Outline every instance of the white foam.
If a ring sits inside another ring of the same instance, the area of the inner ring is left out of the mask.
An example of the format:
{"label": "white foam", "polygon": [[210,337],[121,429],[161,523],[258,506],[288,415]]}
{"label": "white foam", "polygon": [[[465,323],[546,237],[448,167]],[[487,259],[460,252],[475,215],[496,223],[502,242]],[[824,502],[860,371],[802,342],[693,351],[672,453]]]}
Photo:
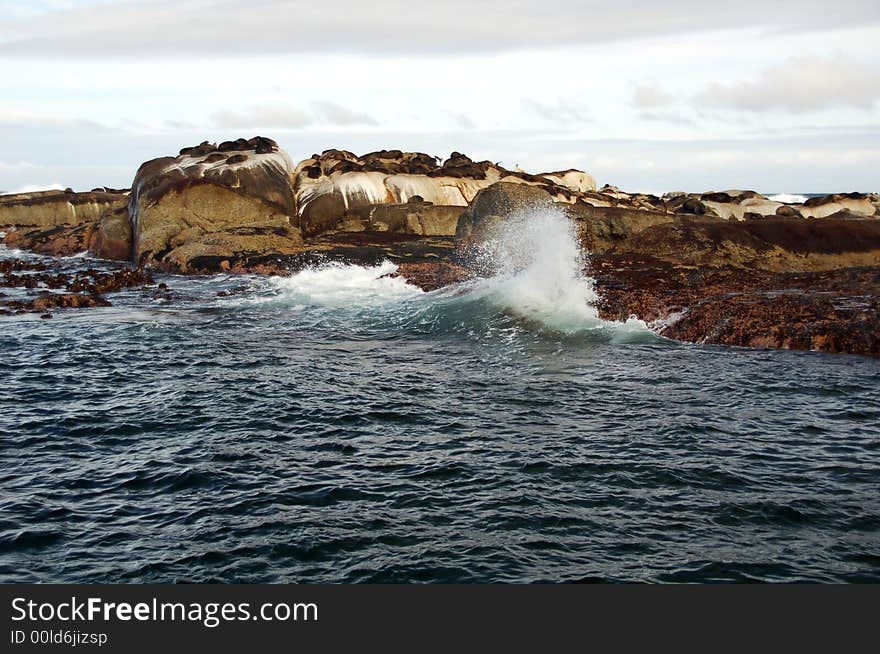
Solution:
{"label": "white foam", "polygon": [[273,277],[268,280],[269,284],[280,293],[296,302],[298,306],[318,305],[337,307],[359,307],[397,302],[403,299],[424,294],[419,288],[409,284],[404,278],[388,276],[397,271],[397,267],[393,262],[386,261],[377,266],[367,267],[348,264],[335,263],[305,269],[288,277]]}
{"label": "white foam", "polygon": [[491,301],[527,318],[533,319],[560,328],[579,327],[599,320],[594,304],[597,298],[591,279],[582,274],[583,256],[576,239],[571,222],[555,209],[545,209],[509,218],[495,230],[481,248],[483,257],[487,257],[496,268],[496,274],[486,282],[481,290]]}
{"label": "white foam", "polygon": [[598,299],[593,279],[584,273],[585,256],[580,246],[575,223],[558,209],[546,208],[527,212],[510,217],[495,229],[475,255],[485,260],[481,264],[494,267],[496,274],[478,284],[473,293],[512,313],[540,323],[552,329],[568,333],[596,329],[610,329],[643,333],[648,330],[646,324],[635,317],[623,323],[612,323],[600,319],[595,305]]}
{"label": "white foam", "polygon": [[772,201],[779,202],[786,204],[802,204],[808,200],[806,196],[795,194],[782,193],[777,195],[771,196],[768,199]]}
{"label": "white foam", "polygon": [[11,248],[1,243],[0,244],[0,258],[34,259],[38,257],[31,252],[16,248]]}
{"label": "white foam", "polygon": [[687,313],[687,308],[680,311],[671,313],[666,317],[657,319],[647,324],[646,326],[657,334],[661,334],[667,329],[682,319]]}
{"label": "white foam", "polygon": [[286,277],[271,277],[263,283],[269,292],[246,298],[245,303],[281,303],[298,311],[316,307],[354,311],[361,314],[383,316],[381,320],[393,319],[398,325],[413,320],[422,325],[454,316],[453,323],[466,315],[483,322],[500,313],[520,318],[555,332],[574,334],[595,330],[617,341],[640,341],[653,334],[645,323],[634,316],[622,323],[601,320],[596,309],[597,296],[593,279],[584,273],[585,257],[580,247],[576,225],[558,209],[546,208],[512,216],[503,221],[472,254],[472,260],[487,276],[426,293],[399,277],[389,277],[398,267],[387,260],[376,267],[337,263],[309,268]]}

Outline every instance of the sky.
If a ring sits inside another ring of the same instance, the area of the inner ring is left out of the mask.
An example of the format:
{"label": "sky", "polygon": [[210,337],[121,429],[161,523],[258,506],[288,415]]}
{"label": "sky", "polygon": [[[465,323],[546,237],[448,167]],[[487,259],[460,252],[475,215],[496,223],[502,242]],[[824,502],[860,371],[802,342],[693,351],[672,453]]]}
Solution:
{"label": "sky", "polygon": [[383,148],[424,151],[445,158],[452,150],[537,173],[577,167],[626,190],[658,193],[746,188],[765,193],[880,191],[880,3],[876,0],[801,1],[747,0],[723,4],[692,0],[555,0],[335,1],[241,0],[0,0],[0,192],[47,188],[127,187],[141,162],[202,142],[263,135],[276,139],[295,162],[333,146],[361,153]]}

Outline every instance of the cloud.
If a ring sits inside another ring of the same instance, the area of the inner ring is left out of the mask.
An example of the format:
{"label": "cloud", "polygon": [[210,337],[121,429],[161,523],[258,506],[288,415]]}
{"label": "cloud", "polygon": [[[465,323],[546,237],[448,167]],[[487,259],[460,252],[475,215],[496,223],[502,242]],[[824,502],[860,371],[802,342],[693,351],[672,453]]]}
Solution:
{"label": "cloud", "polygon": [[312,102],[312,109],[320,121],[326,124],[338,126],[347,126],[366,125],[375,126],[379,124],[377,120],[370,116],[364,113],[354,111],[333,102],[326,101]]}
{"label": "cloud", "polygon": [[26,170],[36,168],[35,164],[25,161],[19,161],[14,163],[8,162],[0,161],[0,173],[11,171],[15,171]]}
{"label": "cloud", "polygon": [[228,129],[300,129],[320,124],[338,127],[367,126],[375,126],[379,124],[377,120],[367,114],[351,110],[339,104],[328,101],[315,101],[310,104],[310,112],[286,105],[257,105],[241,111],[222,110],[212,114],[211,118],[215,126]]}
{"label": "cloud", "polygon": [[880,66],[848,61],[841,58],[825,59],[814,57],[790,58],[782,65],[764,70],[756,79],[740,81],[726,84],[712,83],[696,96],[695,102],[698,107],[711,107],[749,112],[782,111],[792,113],[801,113],[839,107],[846,107],[867,110],[871,109],[880,98]]}
{"label": "cloud", "polygon": [[664,123],[681,126],[694,126],[695,124],[693,119],[675,114],[667,113],[645,112],[640,112],[637,117],[643,121]]}
{"label": "cloud", "polygon": [[447,112],[457,127],[464,130],[471,130],[477,127],[475,121],[465,114],[453,112]]}
{"label": "cloud", "polygon": [[196,129],[197,126],[195,124],[188,121],[174,120],[164,120],[164,127],[168,129],[182,131],[187,131]]}
{"label": "cloud", "polygon": [[631,105],[637,108],[653,108],[667,106],[673,103],[675,99],[673,95],[662,88],[655,81],[644,84],[633,83],[633,95]]}
{"label": "cloud", "polygon": [[78,117],[19,110],[0,110],[0,129],[5,128],[19,129],[24,128],[40,128],[49,129],[53,128],[80,129],[107,131],[111,129],[110,127],[92,120],[83,119]]}
{"label": "cloud", "polygon": [[546,103],[531,99],[527,99],[523,101],[525,107],[533,113],[550,122],[555,123],[579,123],[592,122],[593,120],[588,111],[586,105],[564,98],[560,98],[554,103]]}
{"label": "cloud", "polygon": [[771,32],[833,29],[838,27],[863,26],[880,22],[880,5],[874,0],[837,0],[831,13],[826,0],[803,0],[798,3],[751,0],[715,5],[707,12],[704,0],[670,0],[664,3],[632,0],[611,3],[600,0],[559,0],[551,5],[533,2],[449,0],[442,3],[424,3],[414,12],[410,0],[338,0],[328,5],[286,0],[188,0],[133,0],[116,4],[93,2],[45,7],[40,15],[30,17],[26,11],[7,14],[0,21],[0,52],[8,55],[47,56],[54,54],[97,56],[119,54],[160,56],[187,53],[198,55],[295,52],[445,53],[490,52],[591,44],[651,37],[754,27]]}
{"label": "cloud", "polygon": [[254,106],[242,112],[224,110],[213,113],[211,117],[217,127],[232,129],[268,128],[291,129],[299,129],[313,124],[314,118],[307,113],[290,107],[277,105],[276,106],[264,105]]}

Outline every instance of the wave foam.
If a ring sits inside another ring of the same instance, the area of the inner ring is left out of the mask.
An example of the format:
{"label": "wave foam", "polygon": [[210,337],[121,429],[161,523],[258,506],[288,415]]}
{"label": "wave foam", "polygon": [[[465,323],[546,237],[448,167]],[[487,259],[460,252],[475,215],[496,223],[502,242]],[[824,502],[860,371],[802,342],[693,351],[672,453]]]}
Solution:
{"label": "wave foam", "polygon": [[473,251],[472,255],[480,268],[494,272],[493,276],[480,281],[472,292],[477,297],[484,298],[497,307],[564,332],[599,326],[602,322],[595,307],[597,298],[592,279],[583,274],[584,256],[579,246],[574,224],[560,212],[552,209],[544,209],[508,218],[491,232],[488,239]]}
{"label": "wave foam", "polygon": [[782,193],[775,195],[769,197],[769,200],[786,204],[802,204],[809,199],[803,195]]}
{"label": "wave foam", "polygon": [[633,317],[623,323],[601,320],[596,309],[597,296],[593,279],[584,273],[586,262],[573,221],[561,212],[550,208],[509,217],[490,232],[487,239],[470,250],[471,264],[486,276],[426,293],[399,277],[391,277],[398,267],[387,261],[375,267],[336,263],[306,269],[286,277],[273,277],[268,280],[270,295],[262,295],[258,302],[280,302],[302,311],[314,307],[331,310],[332,314],[322,313],[322,319],[337,313],[342,326],[355,315],[356,322],[404,331],[457,332],[474,335],[523,330],[569,335],[592,333],[614,341],[639,340],[654,334],[643,321]]}
{"label": "wave foam", "polygon": [[419,288],[410,284],[403,278],[389,276],[398,269],[394,263],[386,261],[377,266],[367,267],[348,264],[332,263],[317,267],[308,268],[286,277],[273,277],[269,279],[270,286],[284,294],[307,304],[327,306],[344,307],[393,303],[403,299],[424,294]]}

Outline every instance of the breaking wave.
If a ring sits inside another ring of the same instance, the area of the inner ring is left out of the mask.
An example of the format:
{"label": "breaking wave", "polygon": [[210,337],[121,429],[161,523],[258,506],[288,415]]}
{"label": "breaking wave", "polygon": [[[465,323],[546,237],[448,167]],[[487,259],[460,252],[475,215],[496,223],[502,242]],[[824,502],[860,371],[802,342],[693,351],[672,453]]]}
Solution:
{"label": "breaking wave", "polygon": [[360,266],[351,264],[331,263],[316,267],[308,268],[287,277],[272,277],[269,282],[272,288],[283,296],[289,296],[303,303],[321,306],[345,308],[393,304],[405,299],[425,294],[419,288],[410,284],[404,278],[391,276],[397,271],[397,266],[388,260],[377,266]]}
{"label": "breaking wave", "polygon": [[487,238],[468,252],[469,262],[482,276],[427,293],[396,276],[397,266],[389,261],[370,267],[335,263],[306,269],[286,277],[273,277],[267,282],[269,293],[260,301],[276,301],[302,311],[334,312],[348,319],[355,313],[360,321],[392,323],[398,328],[420,331],[463,331],[473,334],[483,331],[504,330],[549,332],[565,335],[595,334],[618,339],[653,337],[653,333],[643,321],[631,318],[625,322],[611,322],[601,319],[596,308],[597,296],[592,278],[585,274],[586,261],[572,221],[559,211],[547,209],[511,217],[489,232]]}
{"label": "breaking wave", "polygon": [[808,197],[803,195],[783,193],[775,195],[769,197],[770,200],[787,204],[802,204],[808,200]]}

